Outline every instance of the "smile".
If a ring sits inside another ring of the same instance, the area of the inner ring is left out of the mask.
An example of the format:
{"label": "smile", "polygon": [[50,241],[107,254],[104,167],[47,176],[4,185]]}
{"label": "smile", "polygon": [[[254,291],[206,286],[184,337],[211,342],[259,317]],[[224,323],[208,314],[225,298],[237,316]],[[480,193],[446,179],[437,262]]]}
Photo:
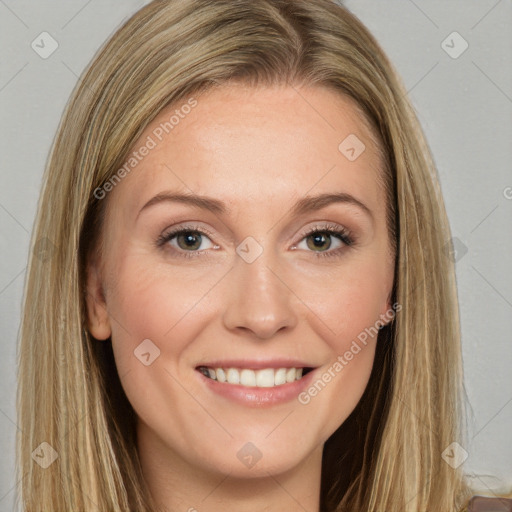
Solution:
{"label": "smile", "polygon": [[217,382],[252,387],[270,388],[284,385],[299,380],[312,370],[312,368],[266,368],[258,370],[235,368],[213,368],[204,366],[200,366],[196,369],[206,377]]}

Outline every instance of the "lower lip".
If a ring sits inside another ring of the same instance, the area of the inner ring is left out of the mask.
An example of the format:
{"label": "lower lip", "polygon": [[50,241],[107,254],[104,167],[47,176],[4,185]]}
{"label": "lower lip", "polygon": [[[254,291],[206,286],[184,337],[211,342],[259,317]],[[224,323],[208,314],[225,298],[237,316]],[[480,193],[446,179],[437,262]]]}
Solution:
{"label": "lower lip", "polygon": [[300,379],[292,382],[273,387],[267,387],[245,386],[234,384],[230,384],[226,382],[222,383],[209,378],[198,372],[199,376],[203,380],[210,390],[219,395],[246,406],[262,407],[275,405],[288,402],[297,398],[300,393],[310,385],[314,371],[314,369]]}

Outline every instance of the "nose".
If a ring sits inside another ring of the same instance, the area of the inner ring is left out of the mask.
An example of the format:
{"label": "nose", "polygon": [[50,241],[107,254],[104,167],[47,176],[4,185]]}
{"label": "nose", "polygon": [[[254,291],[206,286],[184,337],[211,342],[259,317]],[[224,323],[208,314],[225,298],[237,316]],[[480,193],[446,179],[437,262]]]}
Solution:
{"label": "nose", "polygon": [[297,313],[294,308],[297,300],[282,273],[274,260],[267,256],[266,250],[251,264],[238,257],[230,274],[226,292],[229,298],[226,302],[226,308],[223,315],[224,326],[229,330],[250,333],[255,337],[262,340],[272,338],[278,331],[291,330],[297,323]]}

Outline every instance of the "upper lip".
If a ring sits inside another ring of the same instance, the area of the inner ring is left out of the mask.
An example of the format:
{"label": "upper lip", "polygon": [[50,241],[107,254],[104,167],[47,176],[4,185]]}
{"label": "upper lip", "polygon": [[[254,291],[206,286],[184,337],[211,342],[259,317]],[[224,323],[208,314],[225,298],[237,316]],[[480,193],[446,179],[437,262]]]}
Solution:
{"label": "upper lip", "polygon": [[243,359],[217,360],[197,364],[196,368],[202,367],[215,368],[236,368],[257,370],[271,368],[315,368],[316,366],[307,362],[282,358],[282,359],[253,360]]}

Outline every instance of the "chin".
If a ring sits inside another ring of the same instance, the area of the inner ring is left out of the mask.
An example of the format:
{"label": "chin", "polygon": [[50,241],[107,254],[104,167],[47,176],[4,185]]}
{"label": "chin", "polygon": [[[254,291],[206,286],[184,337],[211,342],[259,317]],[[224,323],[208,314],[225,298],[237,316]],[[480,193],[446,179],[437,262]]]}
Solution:
{"label": "chin", "polygon": [[290,437],[284,436],[277,437],[272,440],[252,437],[253,441],[248,440],[251,436],[244,436],[244,441],[240,441],[240,437],[232,439],[226,444],[218,444],[215,449],[211,446],[205,449],[201,456],[200,463],[204,466],[205,460],[208,466],[207,470],[212,471],[235,478],[245,479],[250,478],[263,478],[272,475],[279,475],[290,471],[301,464],[310,457],[316,448],[321,450],[323,443],[311,443],[310,449],[303,443],[297,447],[295,442],[290,441]]}

